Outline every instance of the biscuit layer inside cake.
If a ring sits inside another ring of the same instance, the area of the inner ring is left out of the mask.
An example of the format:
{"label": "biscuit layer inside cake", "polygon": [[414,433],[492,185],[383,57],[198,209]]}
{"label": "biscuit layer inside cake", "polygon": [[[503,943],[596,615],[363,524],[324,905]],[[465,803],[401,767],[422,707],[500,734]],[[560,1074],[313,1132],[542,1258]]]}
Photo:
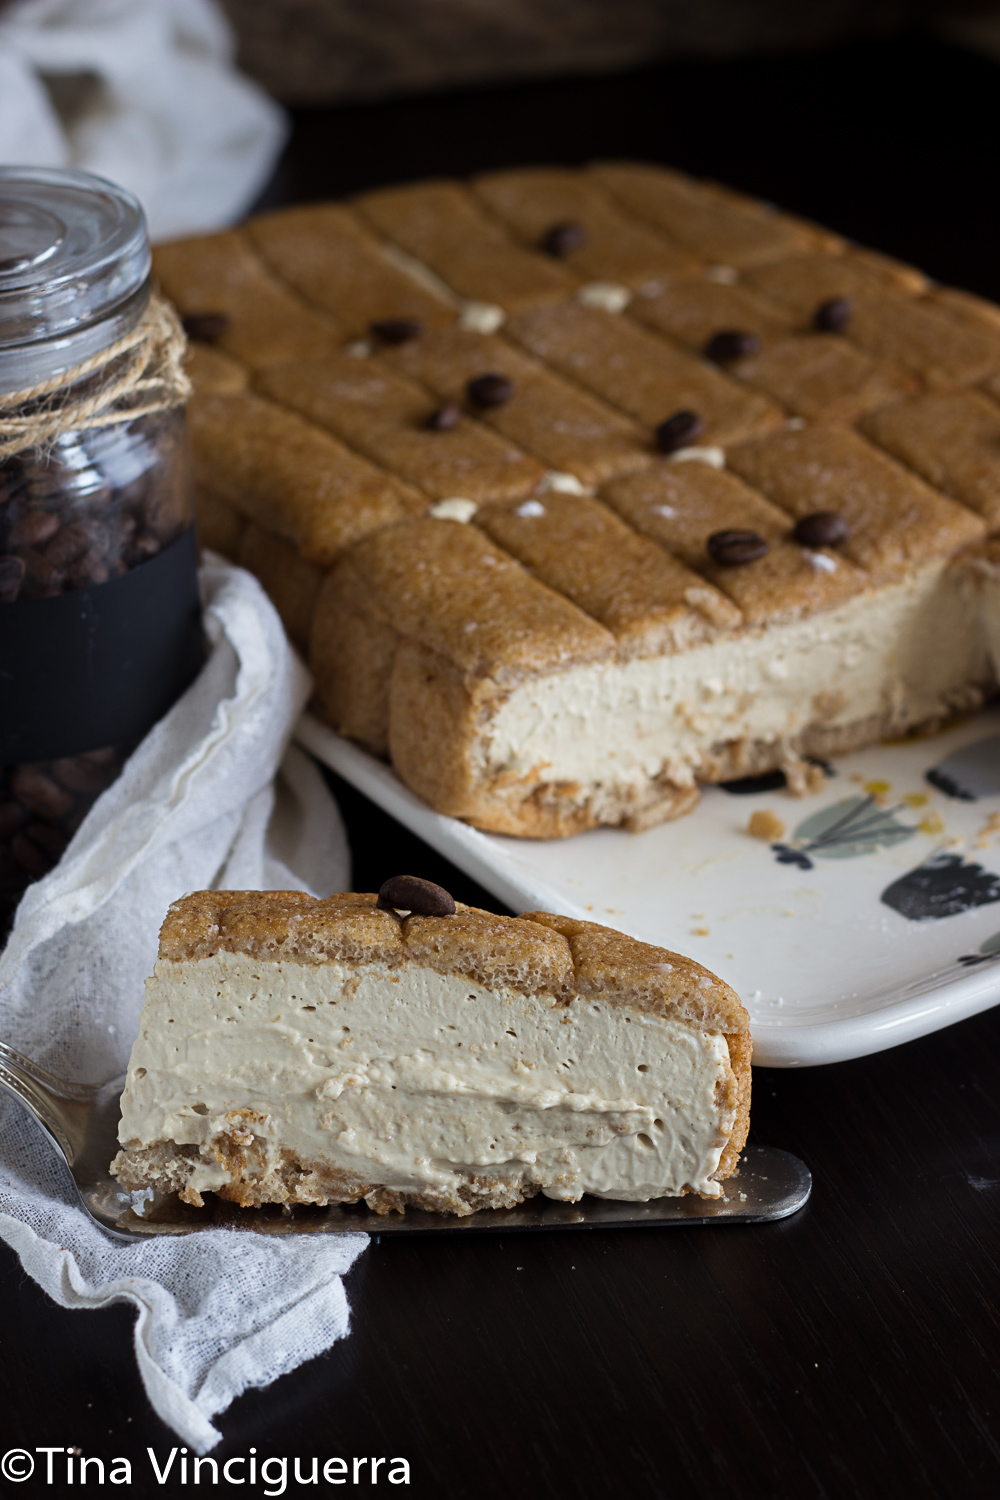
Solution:
{"label": "biscuit layer inside cake", "polygon": [[584,1194],[642,1201],[689,1190],[715,1197],[722,1191],[714,1177],[738,1116],[738,1090],[724,1034],[596,995],[531,994],[406,962],[399,965],[270,961],[246,953],[222,952],[191,961],[160,960],[148,985],[141,1030],[131,1058],[115,1169],[124,1186],[181,1189],[189,1202],[210,1190],[246,1205],[268,1201],[351,1202],[365,1196],[374,1208],[418,1205],[463,1214],[482,1206],[508,1206],[540,1190],[551,1198],[574,1201]]}

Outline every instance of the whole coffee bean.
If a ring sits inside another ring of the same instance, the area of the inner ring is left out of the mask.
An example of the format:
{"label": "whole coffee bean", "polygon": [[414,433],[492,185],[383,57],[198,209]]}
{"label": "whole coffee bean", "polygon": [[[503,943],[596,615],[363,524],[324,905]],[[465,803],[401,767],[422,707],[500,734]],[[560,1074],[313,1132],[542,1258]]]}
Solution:
{"label": "whole coffee bean", "polygon": [[813,328],[820,332],[840,333],[846,328],[853,314],[853,304],[850,298],[842,295],[824,301],[817,307],[813,316]]}
{"label": "whole coffee bean", "polygon": [[753,333],[735,330],[722,330],[712,336],[705,345],[704,356],[715,364],[725,365],[757,353],[760,348],[760,339]]}
{"label": "whole coffee bean", "polygon": [[192,340],[212,343],[224,334],[230,325],[230,318],[226,313],[205,311],[184,315],[181,320],[185,332]]}
{"label": "whole coffee bean", "polygon": [[485,373],[470,380],[467,385],[467,394],[469,399],[475,406],[486,409],[502,405],[514,395],[514,384],[507,376],[495,373]]}
{"label": "whole coffee bean", "polygon": [[819,511],[801,518],[797,521],[793,531],[795,541],[806,547],[836,547],[847,541],[850,535],[850,527],[844,517],[837,513],[828,511]]}
{"label": "whole coffee bean", "polygon": [[21,804],[13,800],[0,801],[0,839],[8,838],[28,821],[30,815]]}
{"label": "whole coffee bean", "polygon": [[414,318],[398,318],[373,322],[369,325],[371,334],[381,342],[391,345],[401,345],[416,339],[421,334],[423,327],[422,320]]}
{"label": "whole coffee bean", "polygon": [[769,550],[767,541],[754,531],[745,529],[725,529],[713,533],[707,540],[707,550],[712,560],[723,566],[740,566],[764,556]]}
{"label": "whole coffee bean", "polygon": [[8,533],[8,545],[14,548],[26,548],[40,546],[53,536],[60,526],[60,517],[48,510],[33,509],[24,512],[12,519]]}
{"label": "whole coffee bean", "polygon": [[10,850],[18,864],[27,873],[36,879],[46,875],[51,867],[51,861],[35,842],[27,837],[25,833],[19,832],[10,840]]}
{"label": "whole coffee bean", "polygon": [[454,401],[448,401],[427,419],[426,428],[431,431],[450,431],[457,427],[461,419],[462,414],[460,405]]}
{"label": "whole coffee bean", "polygon": [[416,877],[403,875],[387,879],[381,887],[376,905],[379,910],[407,911],[414,915],[442,917],[454,914],[456,910],[455,901],[447,891],[432,882]]}
{"label": "whole coffee bean", "polygon": [[26,565],[22,558],[3,554],[0,558],[0,603],[15,603],[24,581],[26,572]]}
{"label": "whole coffee bean", "polygon": [[35,815],[49,822],[57,822],[72,810],[73,798],[38,766],[33,764],[25,764],[15,768],[10,777],[10,788],[16,798]]}
{"label": "whole coffee bean", "polygon": [[540,249],[552,256],[562,258],[579,248],[585,243],[587,236],[584,226],[577,222],[562,222],[553,225],[545,232],[539,243]]}
{"label": "whole coffee bean", "polygon": [[655,438],[658,449],[664,453],[671,453],[695,443],[705,430],[704,420],[695,412],[684,408],[674,413],[655,428]]}
{"label": "whole coffee bean", "polygon": [[52,537],[45,547],[43,554],[45,561],[56,568],[64,569],[90,548],[92,540],[90,530],[84,521],[75,520],[61,527]]}

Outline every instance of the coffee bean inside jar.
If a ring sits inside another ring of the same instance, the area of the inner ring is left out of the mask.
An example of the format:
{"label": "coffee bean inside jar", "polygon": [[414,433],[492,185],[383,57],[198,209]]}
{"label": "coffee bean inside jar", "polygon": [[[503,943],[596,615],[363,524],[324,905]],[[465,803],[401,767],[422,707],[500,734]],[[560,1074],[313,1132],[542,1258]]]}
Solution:
{"label": "coffee bean inside jar", "polygon": [[20,454],[0,462],[0,576],[12,578],[4,602],[45,598],[107,582],[157,555],[191,524],[189,470],[182,411],[166,411],[104,429],[58,437],[48,455]]}
{"label": "coffee bean inside jar", "polygon": [[83,172],[5,167],[0,170],[0,942],[26,885],[53,869],[97,798],[116,779],[129,753],[197,673],[203,660],[193,530],[193,495],[184,419],[183,334],[170,308],[150,292],[148,243],[142,210],[131,195]]}

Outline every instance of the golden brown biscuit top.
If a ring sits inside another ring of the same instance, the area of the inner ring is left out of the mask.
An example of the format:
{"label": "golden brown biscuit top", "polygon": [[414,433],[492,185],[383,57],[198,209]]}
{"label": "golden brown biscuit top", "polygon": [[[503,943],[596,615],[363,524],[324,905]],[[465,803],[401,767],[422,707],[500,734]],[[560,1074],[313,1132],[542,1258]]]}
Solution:
{"label": "golden brown biscuit top", "polygon": [[[1000,309],[962,292],[930,286],[919,272],[739,194],[647,163],[600,163],[581,171],[552,167],[486,173],[469,184],[435,181],[377,190],[350,204],[304,205],[259,217],[241,229],[158,247],[155,270],[183,312],[227,315],[216,345],[194,347],[191,421],[199,486],[325,570],[354,547],[353,567],[382,621],[445,657],[467,680],[502,682],[582,661],[692,646],[707,635],[830,608],[861,590],[955,555],[1000,524]],[[748,527],[768,541],[768,554],[736,567],[718,566],[705,549],[713,530]],[[820,509],[842,514],[852,534],[837,550],[801,547],[791,536],[796,521]],[[675,463],[660,426],[689,411],[697,418],[694,446],[721,447],[703,463]],[[481,513],[470,529],[432,520],[400,525],[442,499],[478,503]],[[714,333],[755,334],[760,350],[741,358],[701,357]],[[468,386],[485,373],[506,376],[510,389],[499,405],[478,405]],[[840,331],[816,330],[816,308],[833,297],[851,304]],[[633,297],[619,312],[587,300],[594,277]],[[553,247],[546,236],[561,224],[579,232]],[[377,330],[410,319],[401,339]]]}
{"label": "golden brown biscuit top", "polygon": [[564,1002],[579,996],[589,996],[729,1035],[749,1032],[749,1018],[733,989],[693,960],[602,926],[539,912],[509,918],[460,905],[453,917],[398,916],[376,908],[375,894],[336,894],[321,900],[293,891],[199,891],[173,902],[161,928],[159,958],[175,962],[192,962],[224,952],[241,953],[269,962],[375,964],[416,963],[442,974],[462,974],[486,986],[501,986],[527,994],[546,993]]}
{"label": "golden brown biscuit top", "polygon": [[982,521],[969,510],[943,496],[853,432],[843,428],[812,425],[798,431],[784,432],[739,446],[727,457],[738,474],[796,517],[826,510],[841,514],[851,528],[842,550],[847,557],[876,580],[886,579],[951,553],[981,538],[986,531]]}

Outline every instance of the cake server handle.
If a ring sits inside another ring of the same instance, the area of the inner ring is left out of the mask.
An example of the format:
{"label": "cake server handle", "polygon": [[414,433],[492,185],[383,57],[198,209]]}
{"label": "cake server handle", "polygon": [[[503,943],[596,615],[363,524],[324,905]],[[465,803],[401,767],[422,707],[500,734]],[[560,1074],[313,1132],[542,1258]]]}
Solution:
{"label": "cake server handle", "polygon": [[31,1112],[48,1133],[70,1167],[74,1164],[86,1140],[89,1121],[98,1086],[71,1083],[58,1077],[0,1040],[0,1084]]}

